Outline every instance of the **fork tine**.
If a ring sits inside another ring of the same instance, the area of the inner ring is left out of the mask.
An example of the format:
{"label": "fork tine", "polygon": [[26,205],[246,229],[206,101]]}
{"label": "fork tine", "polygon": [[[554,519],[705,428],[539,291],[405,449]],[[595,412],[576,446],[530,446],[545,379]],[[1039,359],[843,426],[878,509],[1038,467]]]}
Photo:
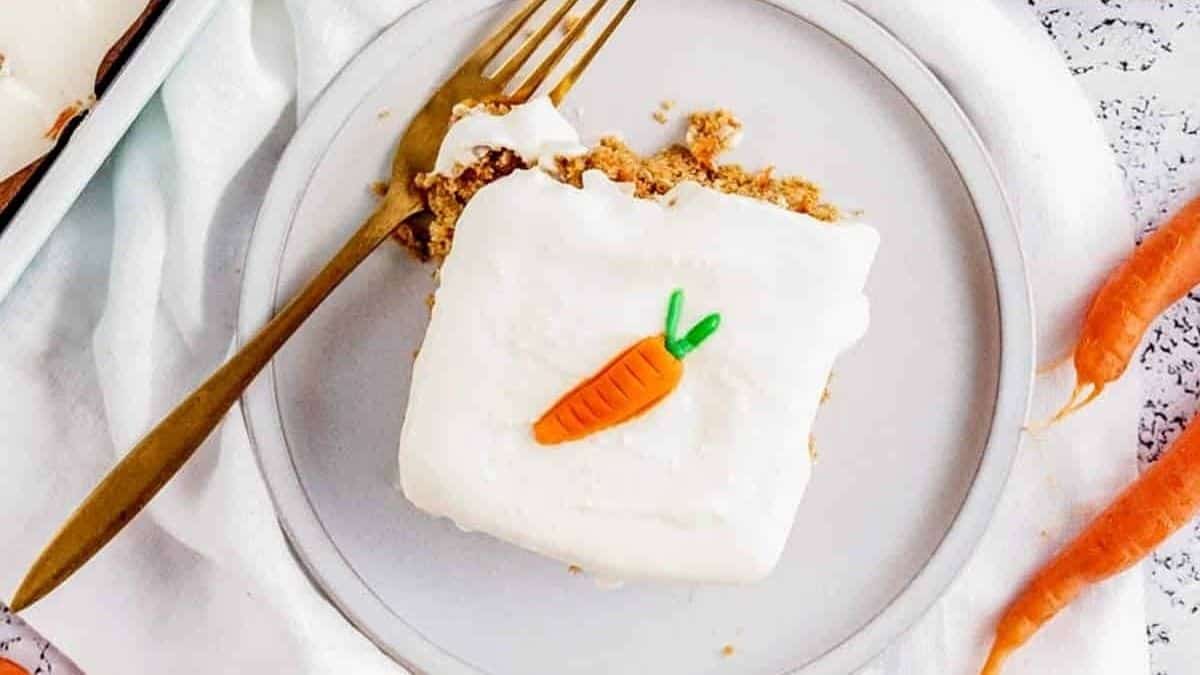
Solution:
{"label": "fork tine", "polygon": [[608,2],[608,0],[597,0],[576,25],[559,43],[555,48],[507,100],[519,103],[528,100],[575,43],[579,41],[589,24]]}
{"label": "fork tine", "polygon": [[595,56],[602,48],[632,8],[637,0],[627,0],[606,26],[598,38],[578,60],[553,89],[549,95],[552,102],[555,106],[559,106],[572,87],[580,78]]}
{"label": "fork tine", "polygon": [[544,24],[536,33],[529,37],[521,47],[513,54],[490,79],[504,87],[519,71],[551,32],[560,24],[566,14],[577,4],[578,0],[565,0],[558,9]]}
{"label": "fork tine", "polygon": [[537,11],[545,4],[546,0],[529,0],[526,5],[502,25],[479,46],[466,60],[466,66],[481,70],[490,62]]}

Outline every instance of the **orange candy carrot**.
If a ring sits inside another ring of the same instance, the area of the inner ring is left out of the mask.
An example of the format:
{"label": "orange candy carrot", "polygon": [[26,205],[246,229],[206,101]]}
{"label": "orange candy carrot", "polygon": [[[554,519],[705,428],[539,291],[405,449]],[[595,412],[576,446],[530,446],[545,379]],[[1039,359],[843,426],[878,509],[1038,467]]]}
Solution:
{"label": "orange candy carrot", "polygon": [[720,324],[720,314],[709,314],[681,338],[676,338],[683,297],[682,291],[676,290],[671,295],[668,307],[665,334],[646,337],[617,355],[595,375],[577,386],[559,399],[532,427],[537,443],[551,445],[577,440],[633,418],[650,409],[675,389],[683,375],[683,359],[716,331]]}
{"label": "orange candy carrot", "polygon": [[1101,394],[1106,384],[1115,380],[1124,372],[1150,323],[1171,305],[1200,283],[1200,196],[1187,204],[1165,224],[1147,237],[1131,256],[1111,274],[1094,299],[1085,319],[1081,335],[1074,352],[1077,383],[1069,401],[1050,422],[1056,422],[1090,403]]}
{"label": "orange candy carrot", "polygon": [[998,675],[1005,659],[1029,639],[1035,632],[1090,585],[1106,580],[1136,564],[1172,534],[1187,524],[1200,510],[1200,420],[1194,420],[1174,443],[1172,449],[1148,469],[1051,561],[1038,572],[1002,615],[996,630],[995,642],[981,675]]}

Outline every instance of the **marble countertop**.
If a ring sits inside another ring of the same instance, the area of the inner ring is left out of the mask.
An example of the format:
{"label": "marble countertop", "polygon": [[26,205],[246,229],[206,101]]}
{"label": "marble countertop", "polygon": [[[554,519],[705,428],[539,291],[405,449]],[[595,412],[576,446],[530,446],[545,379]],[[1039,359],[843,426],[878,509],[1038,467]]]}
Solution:
{"label": "marble countertop", "polygon": [[[1014,15],[1037,24],[1054,39],[1107,131],[1128,190],[1132,212],[1141,236],[1151,231],[1186,200],[1200,193],[1200,0],[1022,0],[1025,10]],[[1143,466],[1154,462],[1200,406],[1200,292],[1194,291],[1155,323],[1140,353],[1144,399],[1134,445],[1131,433],[1131,452],[1136,451]],[[1188,675],[1196,672],[1200,657],[1200,526],[1198,522],[1180,532],[1145,563],[1148,622],[1146,630],[1154,675]]]}

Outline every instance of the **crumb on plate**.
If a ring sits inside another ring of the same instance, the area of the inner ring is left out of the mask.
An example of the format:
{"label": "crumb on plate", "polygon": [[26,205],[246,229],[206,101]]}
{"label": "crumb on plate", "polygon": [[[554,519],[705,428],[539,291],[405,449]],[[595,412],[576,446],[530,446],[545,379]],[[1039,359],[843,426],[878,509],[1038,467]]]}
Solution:
{"label": "crumb on plate", "polygon": [[689,118],[689,124],[685,139],[686,145],[693,156],[706,166],[711,166],[719,155],[736,146],[741,137],[742,123],[729,110],[719,109],[693,113]]}
{"label": "crumb on plate", "polygon": [[734,655],[736,650],[732,644],[725,644],[721,649],[721,655],[724,657],[730,657]]}
{"label": "crumb on plate", "polygon": [[388,183],[385,181],[374,181],[369,186],[370,191],[378,197],[382,198],[382,197],[386,196],[388,189]]}

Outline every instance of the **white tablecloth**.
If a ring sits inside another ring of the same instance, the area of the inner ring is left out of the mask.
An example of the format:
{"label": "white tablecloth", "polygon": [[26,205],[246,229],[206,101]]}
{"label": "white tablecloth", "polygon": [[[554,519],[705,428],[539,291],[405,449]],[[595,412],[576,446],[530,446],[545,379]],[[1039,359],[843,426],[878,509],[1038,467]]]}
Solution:
{"label": "white tablecloth", "polygon": [[[0,588],[15,588],[27,562],[115,458],[226,354],[231,343],[242,255],[259,201],[282,147],[328,79],[377,32],[414,3],[410,0],[228,0],[0,309],[0,368],[8,385],[0,400],[4,471],[0,473],[0,516],[7,536],[0,544]],[[90,672],[210,672],[382,673],[398,671],[312,589],[291,559],[275,522],[239,417],[236,412],[143,516],[69,583],[27,613],[31,621]],[[1103,133],[1046,37],[1017,29],[990,0],[856,0],[924,58],[970,112],[992,151],[1019,212],[1033,280],[1043,361],[1065,352],[1090,288],[1133,241],[1124,194]],[[967,674],[977,667],[995,614],[1025,576],[1133,474],[1136,385],[1127,381],[1079,417],[1023,445],[997,519],[963,578],[920,626],[873,667],[874,672]],[[1008,672],[1132,675],[1147,672],[1140,576],[1131,573],[1090,593],[1032,643]],[[1042,414],[1065,396],[1069,374],[1061,370],[1039,380],[1035,410]]]}

